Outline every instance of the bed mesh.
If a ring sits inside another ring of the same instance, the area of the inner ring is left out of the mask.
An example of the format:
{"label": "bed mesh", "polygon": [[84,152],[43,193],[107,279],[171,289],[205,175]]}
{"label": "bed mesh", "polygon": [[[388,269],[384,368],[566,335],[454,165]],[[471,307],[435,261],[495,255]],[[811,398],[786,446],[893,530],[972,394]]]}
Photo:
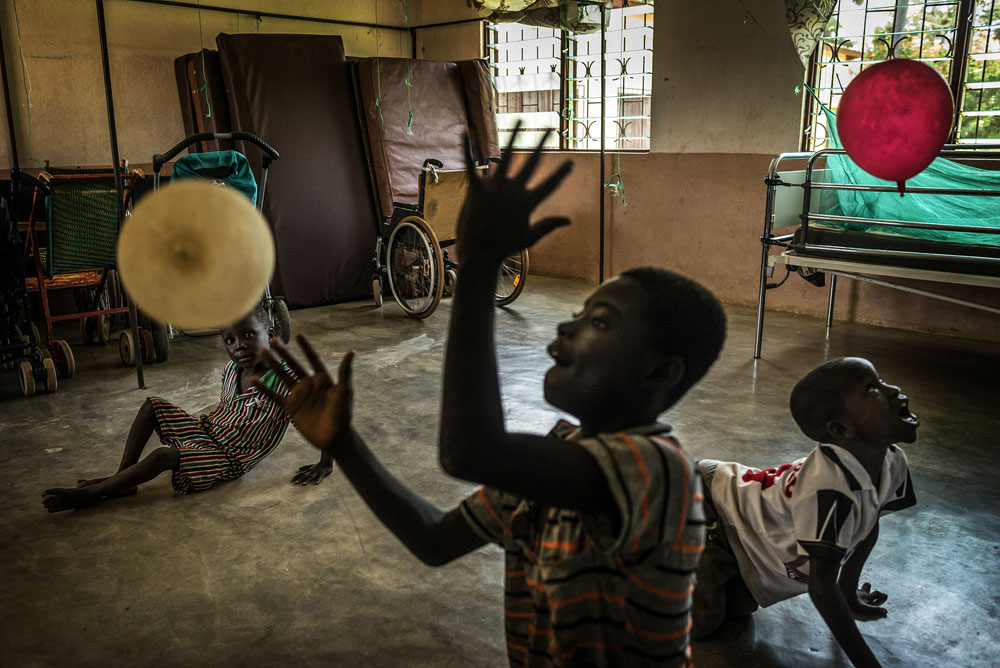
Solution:
{"label": "bed mesh", "polygon": [[[908,192],[901,198],[897,192],[868,192],[837,190],[837,198],[841,215],[857,218],[975,226],[1000,230],[1000,196],[922,194]],[[1000,190],[1000,171],[984,169],[937,157],[924,171],[906,181],[906,187]],[[1000,246],[1000,234],[984,234],[919,228],[901,229],[870,223],[825,223],[842,229],[861,232],[875,232],[944,242]],[[872,176],[859,167],[845,155],[829,155],[826,160],[832,183],[859,185],[895,186],[895,183]],[[828,110],[824,110],[828,124],[831,148],[842,148],[836,128],[836,116]]]}

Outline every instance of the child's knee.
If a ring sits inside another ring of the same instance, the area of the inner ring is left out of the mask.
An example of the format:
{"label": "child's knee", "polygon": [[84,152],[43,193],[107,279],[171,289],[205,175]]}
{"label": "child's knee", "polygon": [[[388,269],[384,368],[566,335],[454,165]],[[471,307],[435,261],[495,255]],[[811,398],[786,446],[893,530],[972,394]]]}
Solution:
{"label": "child's knee", "polygon": [[179,452],[176,448],[168,446],[162,446],[150,453],[149,457],[160,467],[164,470],[170,470],[175,469],[179,461]]}

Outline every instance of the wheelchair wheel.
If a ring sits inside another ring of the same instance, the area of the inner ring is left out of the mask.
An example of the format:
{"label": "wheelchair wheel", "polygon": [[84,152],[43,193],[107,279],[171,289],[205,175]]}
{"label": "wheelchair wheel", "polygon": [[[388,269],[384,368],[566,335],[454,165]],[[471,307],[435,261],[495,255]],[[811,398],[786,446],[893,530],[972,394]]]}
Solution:
{"label": "wheelchair wheel", "polygon": [[288,343],[291,337],[291,330],[290,315],[288,307],[283,298],[279,297],[273,299],[271,305],[271,310],[272,320],[276,335],[283,343]]}
{"label": "wheelchair wheel", "polygon": [[426,318],[437,308],[443,294],[444,278],[443,256],[435,234],[420,217],[410,216],[400,221],[390,236],[387,249],[387,259],[389,284],[394,297],[407,314],[415,318]]}
{"label": "wheelchair wheel", "polygon": [[495,294],[496,306],[503,306],[512,303],[523,291],[527,276],[529,263],[528,251],[525,249],[506,258],[501,266]]}

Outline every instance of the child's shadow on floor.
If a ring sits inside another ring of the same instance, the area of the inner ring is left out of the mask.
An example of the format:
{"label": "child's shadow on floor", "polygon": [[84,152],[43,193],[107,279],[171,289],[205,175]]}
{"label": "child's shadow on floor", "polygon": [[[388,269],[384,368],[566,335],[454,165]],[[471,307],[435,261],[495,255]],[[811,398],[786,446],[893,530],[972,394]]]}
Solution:
{"label": "child's shadow on floor", "polygon": [[835,665],[830,663],[828,652],[812,652],[800,646],[791,647],[781,643],[781,638],[758,630],[754,616],[747,616],[728,619],[719,629],[708,638],[692,641],[692,654],[694,662],[699,668],[728,668],[732,666],[743,668],[804,668]]}

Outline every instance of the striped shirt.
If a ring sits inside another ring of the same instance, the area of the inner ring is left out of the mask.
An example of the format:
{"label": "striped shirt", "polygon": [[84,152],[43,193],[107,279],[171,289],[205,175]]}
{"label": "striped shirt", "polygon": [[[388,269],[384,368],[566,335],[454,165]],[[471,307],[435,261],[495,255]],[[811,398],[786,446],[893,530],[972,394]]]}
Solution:
{"label": "striped shirt", "polygon": [[[150,397],[156,419],[156,429],[162,443],[175,447],[180,453],[179,463],[172,476],[172,485],[179,494],[207,489],[220,482],[240,477],[252,469],[276,448],[284,436],[290,421],[286,414],[253,387],[241,393],[239,389],[241,368],[230,360],[223,371],[220,403],[212,413],[196,418],[170,403],[158,397]],[[268,386],[278,388],[277,376],[271,370],[260,378]]]}
{"label": "striped shirt", "polygon": [[689,635],[691,599],[698,560],[704,548],[704,519],[700,484],[686,451],[668,434],[669,426],[656,424],[619,433],[579,439],[579,430],[561,420],[550,435],[576,441],[594,456],[603,471],[619,512],[620,528],[616,534],[608,517],[546,506],[485,486],[461,503],[462,514],[476,534],[505,548],[505,625],[509,659],[511,666],[642,666],[673,667],[690,665]]}

